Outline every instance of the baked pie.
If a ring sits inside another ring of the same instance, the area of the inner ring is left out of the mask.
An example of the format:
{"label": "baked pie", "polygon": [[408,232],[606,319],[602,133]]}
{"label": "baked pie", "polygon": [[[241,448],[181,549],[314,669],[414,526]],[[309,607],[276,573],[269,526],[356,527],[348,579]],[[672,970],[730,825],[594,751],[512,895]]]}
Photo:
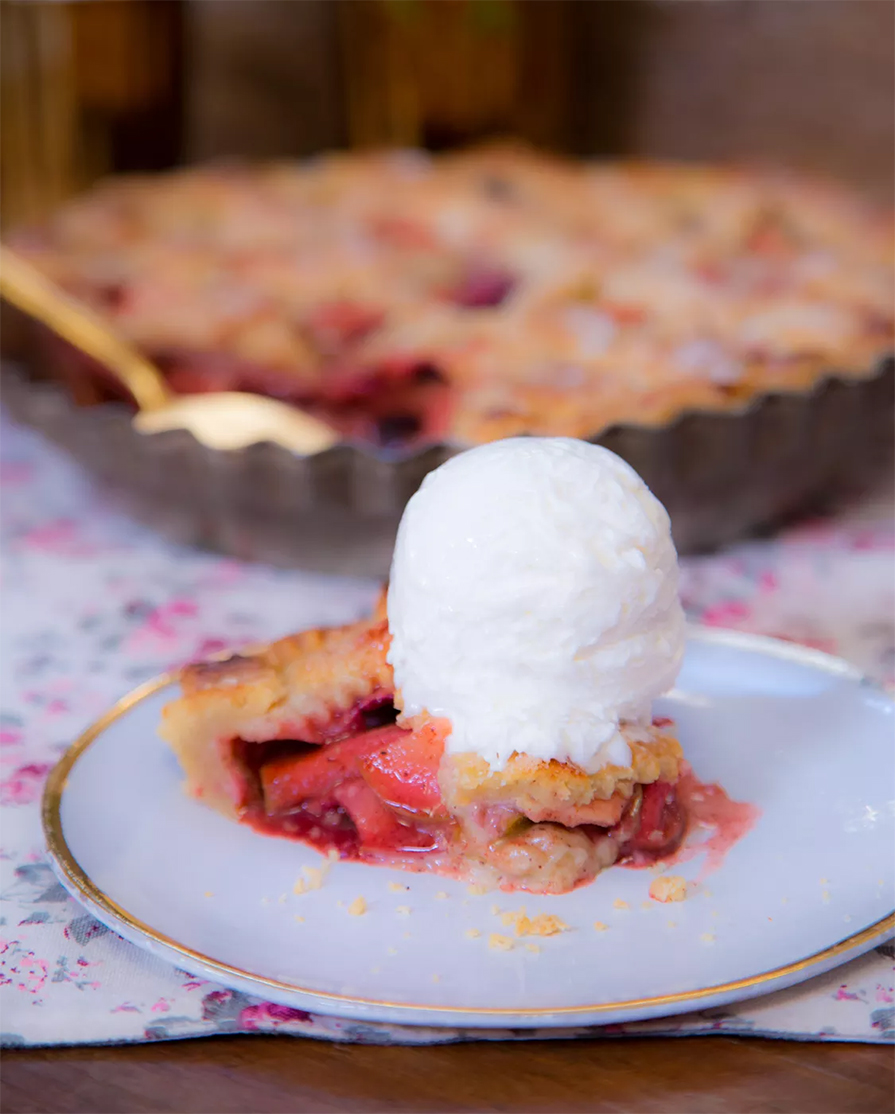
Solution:
{"label": "baked pie", "polygon": [[[317,412],[353,442],[401,451],[437,442],[470,445],[522,433],[589,437],[616,423],[664,424],[686,409],[726,409],[767,391],[809,388],[821,374],[864,374],[893,342],[892,219],[838,188],[770,172],[659,164],[577,164],[508,147],[432,158],[420,152],[326,156],[297,165],[211,167],[107,182],[63,207],[45,227],[17,236],[16,244],[39,268],[108,317],[118,331],[155,359],[177,392],[248,390],[276,396]],[[84,400],[106,397],[114,388],[99,368],[68,353],[66,367]]]}
{"label": "baked pie", "polygon": [[300,840],[344,858],[451,875],[480,886],[554,893],[567,892],[616,862],[648,863],[674,852],[684,836],[688,817],[676,789],[685,766],[669,720],[654,719],[650,726],[623,728],[632,758],[629,766],[606,765],[590,775],[577,765],[516,755],[497,772],[479,754],[445,754],[445,738],[451,724],[423,715],[407,720],[397,710],[392,669],[387,660],[389,633],[383,600],[371,619],[332,629],[313,630],[280,640],[259,654],[186,667],[182,676],[182,696],[165,707],[162,732],[183,765],[188,791],[200,801],[263,832]]}

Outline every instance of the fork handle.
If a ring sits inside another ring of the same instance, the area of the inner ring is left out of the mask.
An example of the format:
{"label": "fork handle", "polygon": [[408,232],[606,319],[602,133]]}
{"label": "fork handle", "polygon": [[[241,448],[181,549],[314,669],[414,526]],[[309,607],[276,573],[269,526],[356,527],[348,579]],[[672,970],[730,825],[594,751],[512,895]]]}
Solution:
{"label": "fork handle", "polygon": [[0,295],[29,316],[40,322],[82,352],[101,363],[119,379],[133,397],[140,411],[152,411],[167,405],[174,398],[159,370],[132,346],[124,341],[95,313],[64,292],[27,261],[11,249],[0,245]]}

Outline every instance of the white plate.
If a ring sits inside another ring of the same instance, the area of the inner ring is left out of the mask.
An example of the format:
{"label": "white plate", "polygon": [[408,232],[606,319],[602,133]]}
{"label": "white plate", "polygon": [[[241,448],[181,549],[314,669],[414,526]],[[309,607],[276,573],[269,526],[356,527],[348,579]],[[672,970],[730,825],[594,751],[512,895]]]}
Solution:
{"label": "white plate", "polygon": [[[556,897],[495,893],[474,896],[456,881],[353,863],[335,863],[321,888],[297,896],[292,889],[303,865],[321,866],[319,854],[301,844],[265,836],[222,818],[182,794],[179,765],[155,732],[162,704],[173,694],[163,678],[133,693],[81,738],[50,777],[44,801],[44,826],[58,877],[100,920],[134,943],[194,973],[280,1003],[348,1018],[433,1025],[522,1027],[619,1022],[723,1004],[796,983],[866,951],[893,931],[894,707],[890,699],[838,659],[770,639],[696,630],[692,633],[678,687],[656,710],[675,717],[686,754],[703,781],[720,781],[733,798],[757,804],[761,818],[718,869],[683,902],[662,905],[648,899],[651,871],[614,868],[572,894]],[[519,939],[508,952],[489,948],[490,933],[508,934],[493,906],[558,914],[572,930],[539,941],[537,953]],[[695,881],[702,865],[698,857],[673,870]],[[367,913],[352,917],[346,908],[360,895],[367,901]]]}

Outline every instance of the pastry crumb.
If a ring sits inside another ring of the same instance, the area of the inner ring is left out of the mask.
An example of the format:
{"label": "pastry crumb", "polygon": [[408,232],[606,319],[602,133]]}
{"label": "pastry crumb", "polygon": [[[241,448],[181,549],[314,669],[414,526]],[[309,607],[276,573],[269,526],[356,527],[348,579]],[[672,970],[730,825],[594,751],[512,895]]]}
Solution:
{"label": "pastry crumb", "polygon": [[398,949],[392,946],[387,948],[387,954],[391,956],[396,956],[398,953]]}
{"label": "pastry crumb", "polygon": [[473,927],[466,930],[464,935],[468,938],[473,939],[482,935],[479,929]]}
{"label": "pastry crumb", "polygon": [[716,938],[714,933],[707,932],[700,935],[700,939],[703,943],[710,944],[714,944]]}
{"label": "pastry crumb", "polygon": [[819,880],[820,884],[824,886],[828,885],[828,879],[825,877],[821,877]]}
{"label": "pastry crumb", "polygon": [[655,907],[652,901],[643,901],[641,904],[641,909],[644,911],[649,911]]}
{"label": "pastry crumb", "polygon": [[569,926],[556,915],[543,913],[530,918],[526,913],[525,906],[516,911],[507,911],[501,914],[501,921],[505,927],[513,927],[517,937],[528,936],[552,936],[568,930]]}
{"label": "pastry crumb", "polygon": [[304,923],[305,921],[305,917],[301,915],[296,915],[295,914],[294,919],[297,923]]}
{"label": "pastry crumb", "polygon": [[524,947],[530,952],[537,954],[540,952],[540,947],[537,943],[527,942]]}
{"label": "pastry crumb", "polygon": [[204,892],[204,897],[209,898],[213,897],[214,893],[212,891],[208,890]]}
{"label": "pastry crumb", "polygon": [[347,907],[348,914],[354,916],[361,916],[365,914],[368,908],[366,900],[361,894]]}
{"label": "pastry crumb", "polygon": [[682,876],[674,875],[664,875],[654,879],[649,888],[649,896],[655,901],[664,903],[685,901],[687,894],[687,882]]}
{"label": "pastry crumb", "polygon": [[404,933],[403,934],[402,938],[407,940],[412,939],[412,933],[408,931]]}
{"label": "pastry crumb", "polygon": [[482,884],[470,884],[467,888],[467,892],[472,895],[481,895],[487,893],[490,887]]}
{"label": "pastry crumb", "polygon": [[[322,869],[306,865],[301,868],[302,873],[297,879],[293,886],[293,894],[300,895],[312,890],[320,889],[323,885],[333,860],[327,859]],[[286,894],[279,900],[284,901]]]}
{"label": "pastry crumb", "polygon": [[529,935],[544,936],[552,936],[569,930],[569,926],[557,916],[552,914],[540,914],[532,918],[528,933]]}
{"label": "pastry crumb", "polygon": [[830,891],[824,890],[821,895],[822,901],[825,903],[829,903],[831,899]]}
{"label": "pastry crumb", "polygon": [[498,904],[495,903],[491,905],[490,910],[491,914],[496,916],[501,914],[501,910]]}
{"label": "pastry crumb", "polygon": [[441,982],[441,978],[440,974],[434,973],[433,973],[431,982],[436,983]]}
{"label": "pastry crumb", "polygon": [[411,908],[406,905],[401,905],[396,907],[396,913],[401,916],[408,917],[411,915]]}
{"label": "pastry crumb", "polygon": [[613,903],[613,908],[621,910],[625,910],[629,909],[629,905],[626,901],[617,898]]}
{"label": "pastry crumb", "polygon": [[285,892],[278,897],[278,903],[285,904],[288,896]]}
{"label": "pastry crumb", "polygon": [[593,927],[596,931],[601,932],[608,931],[608,925],[603,922],[598,920],[594,922]]}
{"label": "pastry crumb", "polygon": [[489,948],[495,950],[508,951],[514,949],[514,942],[512,937],[492,932],[489,936]]}
{"label": "pastry crumb", "polygon": [[677,927],[677,922],[676,922],[672,920],[668,920],[667,923],[667,927],[671,929],[673,929]]}
{"label": "pastry crumb", "polygon": [[328,865],[321,868],[306,866],[302,868],[302,872],[307,876],[307,887],[310,889],[317,889],[321,888],[325,879],[328,869]]}
{"label": "pastry crumb", "polygon": [[388,883],[388,889],[392,892],[396,893],[400,893],[405,891],[406,887],[399,883],[393,881]]}
{"label": "pastry crumb", "polygon": [[435,900],[444,900],[448,899],[448,893],[444,891],[440,891],[435,894]]}

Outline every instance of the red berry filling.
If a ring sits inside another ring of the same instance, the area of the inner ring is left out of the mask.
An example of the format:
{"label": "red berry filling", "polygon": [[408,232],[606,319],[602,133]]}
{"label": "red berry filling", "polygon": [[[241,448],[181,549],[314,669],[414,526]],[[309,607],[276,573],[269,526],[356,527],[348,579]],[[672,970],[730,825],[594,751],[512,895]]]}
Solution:
{"label": "red berry filling", "polygon": [[[313,741],[300,742],[285,740],[259,744],[236,741],[233,753],[250,786],[243,818],[262,831],[305,840],[323,850],[336,848],[343,857],[364,857],[366,852],[427,851],[443,846],[455,823],[443,804],[438,774],[443,752],[443,738],[433,727],[410,731],[394,724],[394,705],[378,692],[318,730],[312,730]],[[597,840],[610,835],[619,848],[619,860],[634,866],[646,865],[677,850],[686,831],[686,815],[673,784],[660,782],[637,787],[618,823],[582,823],[576,827]]]}
{"label": "red berry filling", "polygon": [[625,828],[625,819],[617,826],[621,844],[619,858],[628,861],[633,865],[645,865],[672,854],[679,846],[685,834],[687,818],[678,798],[676,785],[661,780],[642,787],[642,795],[635,825]]}

